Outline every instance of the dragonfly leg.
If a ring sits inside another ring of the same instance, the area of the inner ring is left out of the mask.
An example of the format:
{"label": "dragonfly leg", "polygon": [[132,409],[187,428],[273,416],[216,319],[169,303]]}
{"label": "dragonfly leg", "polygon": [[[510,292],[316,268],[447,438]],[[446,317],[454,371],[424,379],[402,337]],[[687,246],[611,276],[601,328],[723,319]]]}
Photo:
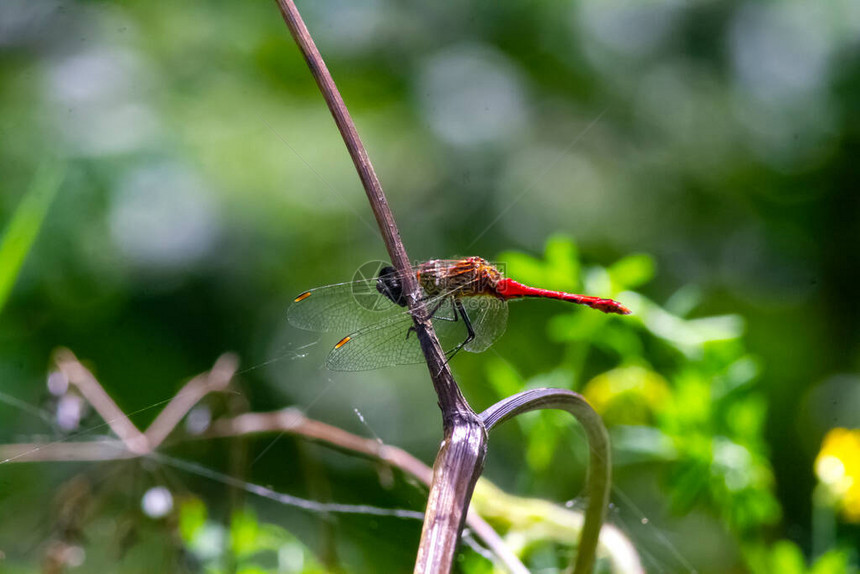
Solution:
{"label": "dragonfly leg", "polygon": [[[428,319],[433,319],[452,320],[445,317],[435,317],[439,310],[445,302],[445,300],[443,297],[428,314]],[[456,320],[456,314],[455,317],[453,320]]]}
{"label": "dragonfly leg", "polygon": [[[441,307],[445,303],[445,299],[443,298],[436,304],[434,308],[430,311],[428,315],[428,319],[436,319],[452,321],[457,321],[457,316],[455,312],[454,318],[441,317],[435,317]],[[406,338],[408,339],[411,333],[415,333],[415,327],[416,326],[412,325],[408,328]]]}
{"label": "dragonfly leg", "polygon": [[449,361],[464,347],[474,340],[475,334],[471,321],[463,306],[462,301],[458,298],[454,298],[453,302],[457,313],[455,315],[453,320],[457,321],[457,314],[461,317],[466,327],[468,333],[466,339],[464,340],[451,351],[447,359]]}

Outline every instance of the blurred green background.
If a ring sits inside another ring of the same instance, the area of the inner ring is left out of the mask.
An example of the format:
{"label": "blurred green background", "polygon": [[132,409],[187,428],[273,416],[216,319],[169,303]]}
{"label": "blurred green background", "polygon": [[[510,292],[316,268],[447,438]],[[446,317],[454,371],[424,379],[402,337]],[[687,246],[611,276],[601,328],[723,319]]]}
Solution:
{"label": "blurred green background", "polygon": [[[452,365],[466,395],[478,410],[528,386],[559,386],[584,392],[604,415],[614,440],[616,478],[608,520],[628,535],[648,572],[856,572],[860,515],[860,437],[837,428],[860,428],[860,254],[860,5],[856,2],[482,1],[315,0],[298,3],[349,107],[389,197],[410,256],[416,260],[477,254],[505,264],[509,276],[544,286],[620,298],[635,314],[623,319],[542,300],[513,304],[505,337],[483,355],[458,354]],[[185,380],[209,367],[224,351],[236,351],[243,365],[232,394],[205,399],[200,417],[297,406],[311,417],[402,447],[431,464],[441,435],[441,421],[425,366],[360,373],[329,373],[322,365],[333,338],[296,330],[285,322],[291,298],[307,288],[349,280],[363,263],[386,258],[363,192],[334,124],[273,2],[3,0],[0,14],[0,443],[97,440],[108,431],[75,396],[47,388],[53,350],[67,346],[89,365],[121,408],[143,429]],[[420,530],[419,521],[364,515],[321,516],[247,493],[156,458],[119,463],[0,463],[0,570],[5,572],[304,571],[410,571]],[[427,491],[398,475],[390,482],[368,461],[286,436],[185,442],[182,427],[162,452],[229,476],[300,497],[421,511]],[[547,412],[510,423],[491,437],[486,476],[508,492],[579,507],[586,455],[581,430],[565,416]],[[526,537],[521,556],[531,568],[553,572],[572,551],[564,542],[499,523],[501,530]],[[465,572],[490,572],[492,564],[467,546],[458,567]],[[148,516],[141,501],[170,492],[167,515]],[[48,558],[57,540],[74,550],[55,571]]]}

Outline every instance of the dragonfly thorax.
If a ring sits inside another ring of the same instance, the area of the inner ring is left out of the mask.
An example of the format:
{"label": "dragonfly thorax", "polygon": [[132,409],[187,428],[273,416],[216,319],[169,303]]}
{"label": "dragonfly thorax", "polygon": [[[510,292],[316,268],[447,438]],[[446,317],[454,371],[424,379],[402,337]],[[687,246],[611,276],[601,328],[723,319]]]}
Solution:
{"label": "dragonfly thorax", "polygon": [[417,272],[417,278],[421,287],[427,296],[434,296],[448,294],[453,296],[486,295],[496,295],[496,286],[502,278],[501,273],[487,261],[479,257],[469,257],[458,260],[431,260],[421,264]]}

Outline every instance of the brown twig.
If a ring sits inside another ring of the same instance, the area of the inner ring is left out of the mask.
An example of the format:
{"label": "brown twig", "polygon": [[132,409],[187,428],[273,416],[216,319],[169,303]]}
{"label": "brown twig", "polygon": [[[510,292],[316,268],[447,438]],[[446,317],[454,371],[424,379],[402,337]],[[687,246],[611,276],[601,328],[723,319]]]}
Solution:
{"label": "brown twig", "polygon": [[[152,454],[197,402],[211,392],[223,391],[228,385],[238,365],[235,355],[227,354],[220,356],[211,371],[194,377],[180,389],[145,431],[141,433],[128,417],[113,401],[93,374],[68,349],[60,349],[54,357],[58,367],[117,435],[121,432],[131,439],[78,442],[33,443],[0,445],[0,462],[68,461],[101,461],[137,458]],[[272,413],[248,413],[214,422],[204,438],[240,436],[259,433],[286,432],[384,462],[429,485],[432,479],[432,470],[419,460],[401,449],[382,444],[378,441],[361,437],[338,428],[306,417],[296,409],[287,409]],[[469,526],[490,548],[511,573],[527,574],[527,570],[488,523],[476,514],[470,513],[467,520]],[[137,448],[130,449],[129,442]]]}
{"label": "brown twig", "polygon": [[0,445],[0,463],[5,463],[77,461],[102,461],[138,458],[142,454],[131,452],[123,441],[109,439],[94,441],[33,443],[16,443]]}
{"label": "brown twig", "polygon": [[[94,441],[12,444],[0,445],[0,462],[69,461],[99,461],[132,459],[152,454],[194,405],[208,393],[225,390],[237,366],[235,357],[226,353],[217,360],[211,371],[194,377],[180,389],[144,433],[152,450],[148,452],[132,452],[122,440],[111,439]],[[194,438],[238,437],[252,434],[285,432],[354,454],[360,454],[398,469],[429,486],[434,472],[425,464],[404,450],[353,434],[336,427],[308,418],[297,409],[289,408],[271,413],[248,413],[216,421],[205,433]],[[546,502],[522,499],[504,493],[486,481],[482,487],[482,507],[499,521],[532,522],[537,514],[558,525],[556,530],[580,532],[591,527],[588,518]],[[556,408],[576,393],[552,389],[538,389],[504,400],[481,414],[489,429],[517,414],[538,408]],[[97,379],[68,351],[61,351],[58,356],[66,373],[86,382],[87,393],[85,399],[95,399],[94,409],[103,416],[116,415],[122,422],[118,428],[136,428],[113,401],[103,401],[107,394]],[[643,572],[633,545],[616,528],[603,525],[600,540],[612,560],[613,571],[635,573]],[[493,552],[511,573],[524,574],[528,571],[490,525],[471,510],[465,522]],[[564,410],[588,411],[587,403],[576,395]],[[608,453],[601,456],[599,443],[591,455],[608,461]],[[590,485],[588,491],[592,498],[606,499]],[[599,477],[609,469],[590,471],[590,476]],[[581,552],[586,543],[581,540],[579,546]],[[596,426],[584,420],[586,427]]]}
{"label": "brown twig", "polygon": [[218,358],[212,370],[194,377],[175,394],[145,432],[141,432],[130,419],[116,404],[96,378],[69,349],[59,349],[53,357],[57,367],[78,390],[120,440],[12,444],[0,445],[0,461],[7,462],[114,460],[139,457],[153,452],[173,430],[189,410],[208,393],[223,390],[229,383],[238,365],[235,355],[225,354]]}
{"label": "brown twig", "polygon": [[410,454],[396,447],[385,445],[374,439],[364,438],[334,426],[323,423],[307,417],[299,410],[294,408],[289,408],[269,413],[246,413],[232,418],[215,421],[206,433],[204,437],[227,437],[262,433],[283,432],[299,435],[306,439],[323,442],[329,445],[349,452],[362,454],[400,469],[426,484],[430,483],[432,476],[432,469]]}
{"label": "brown twig", "polygon": [[[283,410],[269,413],[249,413],[215,421],[205,434],[193,438],[197,439],[235,437],[255,434],[284,432],[323,444],[353,454],[359,454],[391,466],[427,485],[432,479],[432,469],[409,453],[397,447],[383,444],[376,440],[358,436],[333,426],[308,418],[297,409],[288,408]],[[581,533],[584,522],[582,515],[547,501],[520,498],[503,492],[485,480],[479,487],[482,513],[500,522],[533,523],[537,529],[541,524],[536,517],[555,525],[553,530],[568,536],[567,532]],[[0,445],[0,461],[18,462],[123,460],[143,456],[130,452],[121,440],[100,440],[88,442],[29,443]],[[600,542],[612,561],[613,571],[634,574],[644,573],[634,547],[621,532],[609,524],[601,527]],[[471,508],[466,523],[496,555],[509,571],[519,574],[527,572],[520,561],[489,524]]]}
{"label": "brown twig", "polygon": [[119,437],[130,452],[140,455],[150,451],[147,439],[116,404],[88,369],[81,364],[69,349],[60,349],[55,354],[54,361],[59,369],[91,405],[115,434]]}
{"label": "brown twig", "polygon": [[[390,465],[415,478],[425,485],[430,485],[433,477],[433,470],[409,453],[397,447],[386,445],[376,440],[358,436],[333,426],[308,418],[300,410],[290,408],[271,413],[248,413],[229,419],[216,421],[205,435],[209,437],[225,437],[261,433],[284,432],[296,435],[353,453],[358,453]],[[470,511],[466,519],[468,526],[493,552],[502,562],[509,571],[516,574],[527,574],[527,570],[490,525],[476,513]]]}
{"label": "brown twig", "polygon": [[427,355],[428,365],[438,392],[443,413],[462,411],[472,412],[453,379],[444,354],[421,302],[417,279],[411,271],[411,264],[400,236],[399,230],[380,183],[350,114],[336,85],[301,16],[292,0],[276,0],[287,26],[306,61],[340,132],[363,185],[393,265],[398,271],[416,324],[417,334]]}
{"label": "brown twig", "polygon": [[148,454],[158,447],[193,406],[208,393],[223,390],[229,383],[238,366],[237,358],[232,354],[225,354],[219,357],[212,369],[191,379],[169,402],[143,434],[117,405],[90,371],[67,349],[59,349],[55,355],[55,363],[60,370],[79,391],[122,442],[130,453],[138,456]]}
{"label": "brown twig", "polygon": [[463,396],[447,365],[447,361],[420,298],[418,285],[392,213],[375,172],[343,100],[293,1],[277,0],[282,16],[305,59],[344,140],[366,192],[391,260],[401,279],[415,326],[415,332],[424,353],[442,413],[445,438],[434,465],[434,474],[415,569],[416,573],[450,571],[474,486],[482,470],[486,452],[486,432],[482,423]]}
{"label": "brown twig", "polygon": [[229,384],[238,367],[238,361],[236,356],[232,354],[225,354],[218,358],[210,371],[197,376],[192,379],[178,392],[153,421],[144,433],[149,442],[150,448],[155,449],[161,444],[189,411],[207,394],[224,390]]}

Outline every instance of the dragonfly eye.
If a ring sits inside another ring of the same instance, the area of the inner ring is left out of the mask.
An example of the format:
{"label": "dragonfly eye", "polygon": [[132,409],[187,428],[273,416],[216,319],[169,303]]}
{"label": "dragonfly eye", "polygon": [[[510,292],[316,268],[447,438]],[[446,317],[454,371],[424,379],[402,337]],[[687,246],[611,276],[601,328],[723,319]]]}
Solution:
{"label": "dragonfly eye", "polygon": [[402,307],[406,307],[406,299],[404,295],[402,285],[395,268],[391,266],[385,266],[380,271],[377,281],[376,287],[378,291],[393,302]]}

